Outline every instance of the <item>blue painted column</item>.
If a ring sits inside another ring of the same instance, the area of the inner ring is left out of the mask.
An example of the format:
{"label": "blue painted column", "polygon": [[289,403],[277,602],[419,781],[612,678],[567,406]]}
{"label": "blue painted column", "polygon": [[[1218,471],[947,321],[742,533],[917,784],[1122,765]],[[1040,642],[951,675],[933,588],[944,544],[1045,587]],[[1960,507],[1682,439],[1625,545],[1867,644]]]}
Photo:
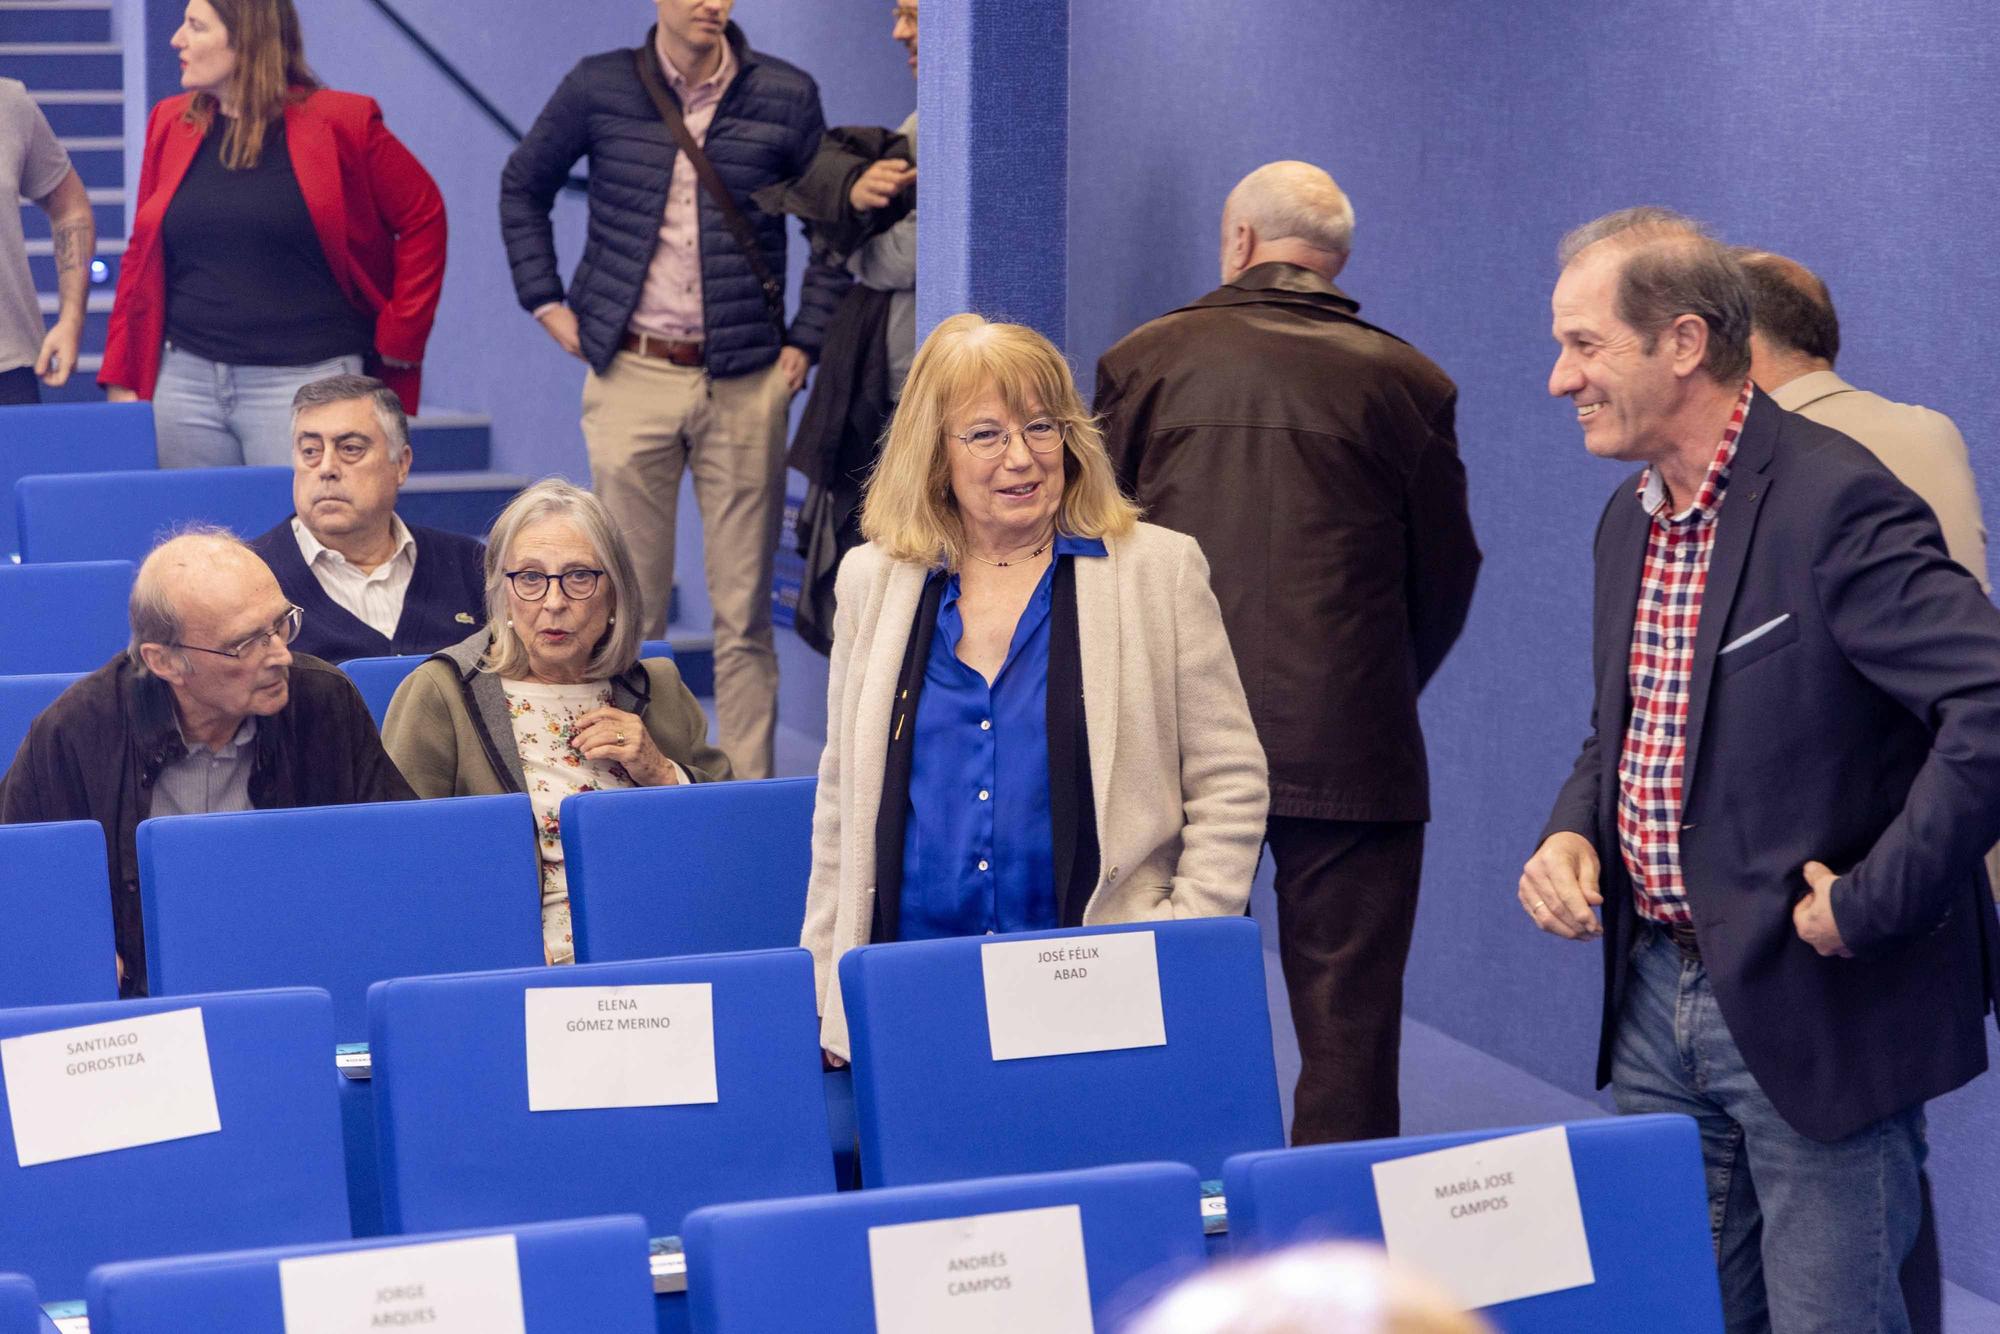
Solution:
{"label": "blue painted column", "polygon": [[919,83],[919,338],[944,318],[964,310],[1032,326],[1060,345],[1066,336],[1068,51],[1069,0],[922,0]]}

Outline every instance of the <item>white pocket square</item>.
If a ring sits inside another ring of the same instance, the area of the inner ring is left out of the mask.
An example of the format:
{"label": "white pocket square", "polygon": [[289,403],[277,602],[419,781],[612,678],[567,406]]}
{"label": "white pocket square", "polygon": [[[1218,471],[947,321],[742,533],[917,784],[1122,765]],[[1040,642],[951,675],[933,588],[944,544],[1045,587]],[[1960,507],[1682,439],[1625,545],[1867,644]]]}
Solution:
{"label": "white pocket square", "polygon": [[1718,656],[1731,653],[1766,635],[1779,627],[1791,618],[1791,613],[1785,613],[1732,640],[1720,650]]}

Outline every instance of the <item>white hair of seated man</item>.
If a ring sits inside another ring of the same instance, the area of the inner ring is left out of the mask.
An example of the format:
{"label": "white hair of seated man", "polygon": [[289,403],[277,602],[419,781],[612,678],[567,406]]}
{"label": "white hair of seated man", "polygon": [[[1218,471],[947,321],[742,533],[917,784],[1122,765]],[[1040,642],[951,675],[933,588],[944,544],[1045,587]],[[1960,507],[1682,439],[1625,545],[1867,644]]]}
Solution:
{"label": "white hair of seated man", "polygon": [[1126,1329],[1126,1334],[1490,1334],[1489,1324],[1458,1309],[1426,1283],[1391,1265],[1381,1248],[1350,1243],[1315,1243],[1209,1269],[1164,1294]]}

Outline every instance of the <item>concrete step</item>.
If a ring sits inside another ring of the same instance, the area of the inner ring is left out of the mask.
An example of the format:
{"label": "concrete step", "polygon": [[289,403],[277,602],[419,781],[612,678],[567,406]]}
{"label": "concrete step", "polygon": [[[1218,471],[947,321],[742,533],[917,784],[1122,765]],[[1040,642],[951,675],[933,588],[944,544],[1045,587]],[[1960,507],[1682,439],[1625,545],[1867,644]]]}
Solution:
{"label": "concrete step", "polygon": [[486,471],[413,473],[404,486],[398,502],[398,511],[408,522],[483,537],[502,508],[532,480],[524,476]]}
{"label": "concrete step", "polygon": [[0,42],[58,42],[109,43],[112,39],[112,5],[110,0],[0,0]]}
{"label": "concrete step", "polygon": [[123,49],[118,43],[107,41],[64,42],[0,41],[0,68],[32,89],[91,90],[122,87],[123,74]]}
{"label": "concrete step", "polygon": [[117,88],[89,90],[39,89],[31,87],[31,96],[38,104],[58,136],[77,135],[118,137],[123,133],[123,93]]}
{"label": "concrete step", "polygon": [[438,409],[424,412],[410,421],[414,474],[447,472],[482,471],[490,466],[491,419],[485,415]]}

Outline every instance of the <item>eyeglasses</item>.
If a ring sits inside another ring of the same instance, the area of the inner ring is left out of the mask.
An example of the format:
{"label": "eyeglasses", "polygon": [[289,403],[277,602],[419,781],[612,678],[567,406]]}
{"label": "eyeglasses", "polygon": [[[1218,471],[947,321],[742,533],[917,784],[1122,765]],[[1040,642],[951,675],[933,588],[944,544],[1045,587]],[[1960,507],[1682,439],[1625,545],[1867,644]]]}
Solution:
{"label": "eyeglasses", "polygon": [[593,597],[606,571],[601,569],[578,568],[565,571],[555,576],[536,570],[522,570],[502,573],[511,585],[515,595],[525,602],[538,602],[544,600],[552,584],[560,582],[564,596],[572,600],[587,600]]}
{"label": "eyeglasses", "polygon": [[[952,437],[961,442],[977,459],[993,459],[1003,454],[1011,444],[1015,431],[997,426],[985,425]],[[1030,422],[1020,428],[1018,434],[1033,452],[1041,454],[1052,453],[1061,447],[1064,439],[1064,426],[1057,421],[1041,418]]]}
{"label": "eyeglasses", "polygon": [[170,647],[193,650],[234,659],[244,659],[267,650],[270,641],[275,638],[286,646],[295,641],[301,630],[304,612],[301,607],[291,604],[285,614],[272,624],[227,647],[215,648],[178,642],[172,643]]}

